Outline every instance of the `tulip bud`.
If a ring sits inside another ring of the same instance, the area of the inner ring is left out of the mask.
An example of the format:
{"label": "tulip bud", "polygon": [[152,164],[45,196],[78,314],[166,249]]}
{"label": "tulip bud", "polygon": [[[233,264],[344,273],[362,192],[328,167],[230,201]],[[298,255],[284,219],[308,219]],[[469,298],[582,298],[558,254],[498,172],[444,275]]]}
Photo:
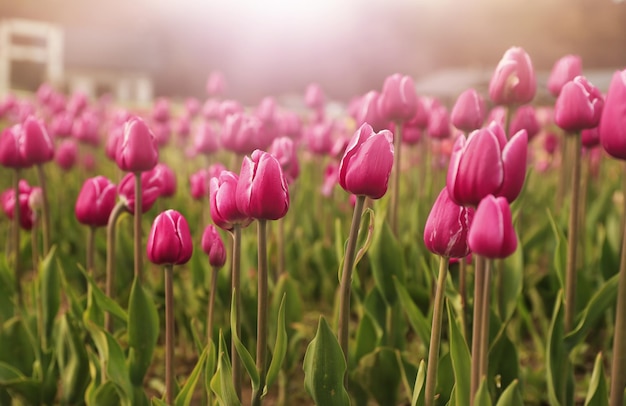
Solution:
{"label": "tulip bud", "polygon": [[587,129],[583,129],[581,132],[581,138],[582,146],[590,149],[595,147],[600,144],[599,132],[597,127]]}
{"label": "tulip bud", "polygon": [[517,247],[517,237],[512,222],[512,217],[509,204],[504,197],[496,197],[489,195],[483,199],[477,207],[469,233],[468,238],[469,245],[473,253],[479,255],[489,258],[505,258],[514,253]]}
{"label": "tulip bud", "polygon": [[254,219],[276,220],[285,216],[289,207],[289,194],[287,184],[279,162],[269,153],[259,150],[255,150],[250,158],[244,156],[236,191],[236,203],[239,211]]}
{"label": "tulip bud", "polygon": [[75,141],[70,139],[66,139],[59,145],[56,153],[55,160],[59,167],[66,171],[70,170],[76,163],[78,150]]}
{"label": "tulip bud", "polygon": [[502,184],[496,195],[505,197],[510,204],[517,198],[522,189],[525,180],[527,164],[528,138],[526,131],[522,129],[511,138],[502,151],[502,157],[504,177]]}
{"label": "tulip bud", "polygon": [[520,107],[517,109],[509,127],[509,134],[513,135],[521,130],[525,130],[529,139],[531,139],[539,133],[540,129],[540,125],[537,119],[535,109],[532,105],[526,105]]}
{"label": "tulip bud", "polygon": [[543,147],[546,152],[550,155],[554,155],[555,151],[556,152],[559,145],[559,139],[557,135],[551,132],[547,132],[544,138]]}
{"label": "tulip bud", "polygon": [[219,96],[224,94],[227,86],[225,78],[221,71],[213,71],[208,77],[206,86],[206,90],[209,96]]}
{"label": "tulip bud", "polygon": [[236,113],[228,116],[225,120],[223,125],[221,141],[224,148],[238,154],[244,154],[252,152],[259,144],[259,136],[262,124],[260,119],[252,116],[248,116],[243,113]]}
{"label": "tulip bud", "polygon": [[170,117],[170,104],[168,99],[161,97],[156,100],[153,106],[152,112],[151,114],[154,121],[163,123],[169,121]]}
{"label": "tulip bud", "polygon": [[63,112],[55,115],[52,119],[49,126],[49,131],[50,135],[54,138],[64,138],[68,137],[72,135],[73,125],[73,117],[68,113]]}
{"label": "tulip bud", "polygon": [[432,252],[438,255],[450,258],[462,258],[468,255],[470,251],[467,241],[467,237],[474,213],[474,208],[460,206],[453,202],[449,197],[447,189],[444,187],[437,198],[427,219],[424,231],[424,241],[428,249]]}
{"label": "tulip bud", "polygon": [[362,125],[366,123],[371,126],[374,130],[379,131],[388,127],[389,127],[389,120],[380,113],[379,102],[380,94],[375,91],[370,91],[359,100],[356,112],[356,119],[357,125]]}
{"label": "tulip bud", "polygon": [[142,119],[137,117],[133,117],[125,124],[122,138],[119,142],[118,148],[116,154],[116,161],[121,170],[131,172],[143,172],[148,171],[154,168],[158,161],[158,150],[155,136]]}
{"label": "tulip bud", "polygon": [[216,228],[212,225],[208,225],[204,230],[201,242],[202,249],[207,256],[208,254],[210,265],[215,268],[219,268],[223,267],[226,261],[226,251],[222,240]]}
{"label": "tulip bud", "polygon": [[106,140],[105,147],[105,154],[110,160],[114,161],[116,160],[117,150],[121,141],[123,137],[123,133],[124,131],[123,126],[114,126],[110,131]]}
{"label": "tulip bud", "polygon": [[[26,230],[32,229],[35,219],[35,213],[32,209],[29,203],[30,194],[34,188],[30,188],[26,181],[20,181],[19,192],[19,202],[20,216],[19,221],[20,227]],[[14,219],[14,211],[16,199],[15,198],[15,192],[12,188],[7,190],[0,195],[0,202],[5,215],[10,219]]]}
{"label": "tulip bud", "polygon": [[21,127],[22,135],[21,142],[19,146],[20,153],[27,164],[31,165],[36,165],[45,163],[53,159],[54,155],[54,147],[50,137],[42,122],[31,116],[24,121]]}
{"label": "tulip bud", "polygon": [[338,180],[339,167],[334,163],[329,163],[324,172],[324,180],[321,188],[321,192],[323,196],[327,197],[331,196],[335,186],[337,184]]}
{"label": "tulip bud", "polygon": [[209,180],[215,177],[215,178],[219,178],[221,172],[226,170],[226,167],[222,164],[220,162],[210,165],[207,171]]}
{"label": "tulip bud", "polygon": [[95,227],[106,226],[110,215],[115,205],[116,197],[116,186],[108,179],[102,176],[99,176],[85,180],[77,199],[75,207],[75,213],[79,223]]}
{"label": "tulip bud", "polygon": [[209,155],[215,152],[219,149],[219,137],[208,122],[202,122],[197,128],[193,138],[193,144],[195,152],[201,154]]}
{"label": "tulip bud", "polygon": [[208,186],[210,178],[206,169],[201,169],[194,173],[190,175],[190,183],[191,193],[192,197],[196,200],[200,200],[208,196]]}
{"label": "tulip bud", "polygon": [[558,97],[564,85],[578,76],[582,74],[582,60],[580,56],[576,55],[566,55],[559,59],[554,65],[550,74],[547,85],[548,89],[553,96]]}
{"label": "tulip bud", "polygon": [[165,197],[171,197],[175,195],[177,187],[176,177],[173,171],[170,167],[162,163],[160,163],[155,166],[154,171],[154,176],[160,179],[162,184],[160,196]]}
{"label": "tulip bud", "polygon": [[210,179],[210,212],[213,222],[219,227],[225,230],[231,230],[234,224],[240,224],[245,227],[252,221],[249,217],[240,211],[237,206],[236,194],[239,176],[229,171],[223,170],[218,177],[214,177]]}
{"label": "tulip bud", "polygon": [[450,120],[447,108],[443,104],[435,107],[431,110],[428,128],[428,134],[431,138],[438,139],[444,139],[450,137],[451,134],[450,129]]}
{"label": "tulip bud", "polygon": [[179,265],[187,263],[192,256],[193,246],[190,232],[186,219],[178,212],[174,210],[168,210],[159,214],[155,219],[151,228],[147,244],[147,255],[150,261],[155,264],[160,265],[170,264],[171,265]]}
{"label": "tulip bud", "polygon": [[368,123],[362,125],[353,136],[340,163],[339,172],[339,184],[348,192],[357,195],[364,195],[374,199],[379,199],[386,193],[389,179],[394,159],[393,136],[387,129],[376,133]]}
{"label": "tulip bud", "polygon": [[608,154],[618,159],[626,160],[626,69],[624,70],[615,72],[612,78],[607,95],[599,127],[600,140],[603,147]]}
{"label": "tulip bud", "polygon": [[417,108],[417,95],[413,79],[409,76],[403,76],[397,73],[386,78],[378,101],[380,114],[388,121],[408,121],[413,117]]}
{"label": "tulip bud", "polygon": [[333,128],[334,126],[332,121],[325,121],[323,122],[315,123],[305,128],[304,135],[304,140],[309,151],[318,155],[324,155],[329,154],[333,146]]}
{"label": "tulip bud", "polygon": [[489,85],[489,94],[492,101],[497,104],[504,105],[527,104],[534,98],[536,90],[536,81],[534,69],[529,55],[521,48],[517,47],[513,47],[506,51],[503,57],[496,68]]}
{"label": "tulip bud", "polygon": [[318,83],[312,83],[307,86],[304,97],[305,103],[309,108],[314,109],[320,109],[324,107],[325,99],[324,93]]}
{"label": "tulip bud", "polygon": [[486,116],[486,109],[483,97],[474,89],[466,89],[458,98],[451,112],[451,122],[453,126],[462,131],[470,132],[479,128],[482,126]]}
{"label": "tulip bud", "polygon": [[294,143],[289,137],[280,137],[275,139],[270,147],[269,152],[271,154],[277,159],[280,164],[288,184],[292,183],[299,175],[299,164]]}
{"label": "tulip bud", "polygon": [[[161,195],[162,183],[161,179],[155,175],[155,170],[141,173],[141,191],[142,195],[141,204],[142,213],[148,212],[153,205],[158,197]],[[118,186],[118,193],[120,197],[126,201],[126,205],[129,211],[134,214],[135,212],[135,176],[133,173],[129,173],[121,180]]]}
{"label": "tulip bud", "polygon": [[85,111],[82,115],[74,120],[72,128],[72,134],[75,139],[82,143],[96,147],[100,146],[99,120],[94,112]]}
{"label": "tulip bud", "polygon": [[598,126],[604,104],[604,100],[599,90],[592,85],[582,76],[578,76],[563,86],[555,105],[555,121],[558,126],[563,129],[570,132],[577,132],[587,128],[592,128]]}
{"label": "tulip bud", "polygon": [[194,97],[190,97],[185,100],[185,107],[186,111],[190,117],[195,117],[200,111],[200,103],[198,99]]}
{"label": "tulip bud", "polygon": [[22,134],[21,125],[14,125],[16,126],[9,127],[3,130],[0,136],[0,164],[6,167],[17,169],[24,168],[32,166],[25,161],[20,152],[20,145]]}

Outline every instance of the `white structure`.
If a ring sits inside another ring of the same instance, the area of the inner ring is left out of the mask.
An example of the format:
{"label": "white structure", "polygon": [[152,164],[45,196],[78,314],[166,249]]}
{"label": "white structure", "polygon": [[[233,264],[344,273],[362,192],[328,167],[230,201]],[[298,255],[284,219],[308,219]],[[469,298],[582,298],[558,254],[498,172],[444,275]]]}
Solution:
{"label": "white structure", "polygon": [[88,69],[90,70],[68,70],[65,75],[65,81],[68,87],[68,93],[81,92],[92,98],[96,97],[101,90],[105,89],[111,93],[117,102],[126,103],[148,104],[152,102],[153,96],[153,86],[152,81],[148,75],[136,72],[115,72],[104,70]]}

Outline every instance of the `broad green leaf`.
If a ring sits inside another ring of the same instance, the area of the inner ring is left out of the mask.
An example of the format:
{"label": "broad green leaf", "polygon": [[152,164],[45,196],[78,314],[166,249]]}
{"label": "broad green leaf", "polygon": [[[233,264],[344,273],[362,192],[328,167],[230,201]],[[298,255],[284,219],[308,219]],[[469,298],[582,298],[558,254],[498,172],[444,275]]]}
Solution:
{"label": "broad green leaf", "polygon": [[501,298],[500,303],[502,306],[499,313],[504,324],[511,318],[515,310],[524,285],[524,262],[523,247],[519,246],[517,250],[510,256],[504,260],[503,274],[499,276],[502,278],[501,291],[495,292],[497,296]]}
{"label": "broad green leaf", "polygon": [[449,305],[446,300],[448,314],[450,341],[450,356],[454,373],[456,405],[460,406],[469,405],[470,395],[471,357],[467,345]]}
{"label": "broad green leaf", "polygon": [[154,406],[171,406],[164,401],[155,397],[154,396],[151,400],[151,404]]}
{"label": "broad green leaf", "polygon": [[376,347],[379,343],[382,336],[382,332],[380,328],[372,318],[369,313],[365,312],[359,323],[356,335],[354,362],[358,363],[363,356],[375,350]]}
{"label": "broad green leaf", "polygon": [[491,406],[492,404],[491,398],[489,392],[487,383],[485,378],[483,378],[477,391],[474,404],[476,406]]}
{"label": "broad green leaf", "polygon": [[156,307],[154,301],[148,296],[139,280],[135,277],[131,290],[129,301],[128,319],[127,332],[128,330],[129,350],[128,360],[130,379],[134,386],[141,386],[147,371],[151,363],[154,350],[159,334],[159,320]]}
{"label": "broad green leaf", "polygon": [[411,402],[411,406],[423,406],[425,402],[425,392],[424,394],[426,375],[426,369],[424,360],[421,360],[413,389],[413,394]]}
{"label": "broad green leaf", "polygon": [[397,404],[398,387],[401,381],[401,377],[395,352],[392,348],[386,347],[378,347],[372,352],[363,356],[359,362],[353,374],[355,380],[361,383],[364,388],[379,405],[393,405]]}
{"label": "broad green leaf", "polygon": [[14,308],[15,308],[14,298],[15,290],[15,280],[12,271],[7,262],[7,256],[3,255],[0,258],[0,322],[1,322],[10,318],[15,314]]}
{"label": "broad green leaf", "polygon": [[53,266],[56,250],[56,246],[54,246],[40,264],[39,269],[39,282],[41,306],[43,327],[44,331],[39,333],[43,335],[44,341],[44,345],[48,346],[50,341],[54,323],[60,304],[60,288],[59,273],[57,268]]}
{"label": "broad green leaf", "polygon": [[180,391],[176,397],[174,402],[175,406],[187,406],[191,405],[192,400],[196,386],[202,371],[204,370],[207,355],[208,347],[202,353],[197,362],[194,368],[188,378],[185,384]]}
{"label": "broad green leaf", "polygon": [[264,393],[274,383],[277,378],[286,355],[288,344],[288,339],[285,324],[285,303],[287,297],[285,293],[281,302],[279,309],[278,316],[276,340],[271,360],[266,379],[266,387]]}
{"label": "broad green leaf", "polygon": [[374,231],[375,225],[374,227],[375,218],[373,210],[370,208],[366,208],[363,213],[360,224],[358,239],[357,240],[355,261],[354,262],[354,266],[356,267],[368,250],[372,243],[372,239]]}
{"label": "broad green leaf", "polygon": [[107,381],[100,385],[96,388],[91,396],[90,400],[90,404],[97,405],[120,405],[124,404],[120,398],[119,393],[117,389],[115,384],[111,381]]}
{"label": "broad green leaf", "polygon": [[212,338],[207,345],[206,349],[207,353],[207,358],[205,363],[204,380],[204,386],[206,394],[210,398],[212,393],[210,385],[211,380],[215,372],[218,360],[217,359],[216,348]]}
{"label": "broad green leaf", "polygon": [[426,348],[429,348],[431,326],[426,318],[421,311],[418,306],[416,306],[409,294],[404,285],[394,278],[394,282],[400,303],[408,318],[410,324],[421,340]]}
{"label": "broad green leaf", "polygon": [[565,276],[567,252],[567,240],[563,231],[554,218],[550,209],[546,209],[556,242],[553,265],[559,280],[561,288],[565,290]]}
{"label": "broad green leaf", "polygon": [[[547,338],[548,342],[546,350],[546,366],[548,393],[548,398],[551,405],[572,404],[573,400],[572,397],[573,393],[569,390],[569,386],[564,381],[571,375],[571,371],[564,370],[569,364],[568,359],[568,353],[563,344],[564,337],[562,291],[559,291],[555,304],[554,310]],[[565,395],[566,400],[562,399]]]}
{"label": "broad green leaf", "polygon": [[608,391],[604,372],[603,370],[602,353],[598,353],[595,361],[593,370],[589,384],[589,386],[584,405],[587,406],[603,406],[609,404]]}
{"label": "broad green leaf", "polygon": [[84,393],[90,380],[89,367],[89,359],[81,332],[75,325],[70,315],[67,313],[60,319],[56,354],[60,375],[62,392],[61,397],[62,403],[69,404],[73,404],[84,398]]}
{"label": "broad green leaf", "polygon": [[343,384],[344,378],[346,371],[346,364],[342,350],[334,334],[323,316],[320,316],[316,335],[309,345],[305,354],[303,366],[305,376],[304,385],[306,390],[317,405],[332,406],[344,406],[350,404],[349,396]]}
{"label": "broad green leaf", "polygon": [[497,402],[496,406],[524,406],[524,402],[519,387],[519,380],[514,380],[504,391],[501,395]]}
{"label": "broad green leaf", "polygon": [[237,323],[237,306],[235,300],[235,290],[233,290],[231,301],[231,306],[230,325],[232,338],[235,344],[236,349],[244,367],[251,379],[253,393],[260,387],[260,377],[254,360],[249,352],[243,344],[238,336],[236,327]]}
{"label": "broad green leaf", "polygon": [[232,374],[230,361],[227,354],[227,348],[221,331],[220,329],[219,341],[217,370],[211,379],[210,386],[216,396],[220,406],[240,406],[241,403],[236,394],[232,380]]}
{"label": "broad green leaf", "polygon": [[0,362],[0,388],[6,388],[12,396],[21,397],[28,404],[40,404],[41,400],[40,382],[33,379],[25,377],[20,371],[3,362]]}
{"label": "broad green leaf", "polygon": [[[127,312],[120,307],[118,303],[104,293],[88,272],[79,266],[79,268],[87,280],[87,281],[91,287],[91,291],[98,306],[102,310],[111,314],[119,319],[124,323],[128,323],[129,317]],[[133,283],[133,290],[135,286],[135,283]]]}
{"label": "broad green leaf", "polygon": [[399,243],[388,224],[381,215],[382,220],[377,220],[380,225],[376,224],[377,229],[375,233],[373,242],[368,254],[371,260],[372,272],[377,288],[380,292],[388,305],[393,305],[397,298],[396,290],[393,281],[395,277],[402,284],[404,280],[404,258],[402,249]]}

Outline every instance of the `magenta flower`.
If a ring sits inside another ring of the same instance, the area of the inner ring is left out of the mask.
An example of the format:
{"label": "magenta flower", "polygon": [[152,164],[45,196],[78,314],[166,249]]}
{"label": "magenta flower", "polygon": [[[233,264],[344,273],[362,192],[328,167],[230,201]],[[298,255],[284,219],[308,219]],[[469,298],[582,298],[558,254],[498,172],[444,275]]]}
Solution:
{"label": "magenta flower", "polygon": [[187,221],[180,213],[174,210],[168,210],[159,214],[155,219],[151,228],[147,244],[147,256],[152,263],[159,265],[171,264],[172,265],[179,265],[187,263],[191,257],[193,252],[193,245]]}
{"label": "magenta flower", "polygon": [[600,140],[603,147],[608,154],[618,159],[626,160],[626,69],[624,70],[615,72],[612,78],[607,95],[599,127]]}
{"label": "magenta flower", "polygon": [[324,93],[319,84],[315,83],[311,83],[306,87],[304,99],[306,106],[312,109],[318,110],[323,108],[325,103],[325,98]]}
{"label": "magenta flower", "polygon": [[250,224],[252,219],[238,209],[237,204],[236,194],[239,176],[229,171],[223,170],[218,177],[214,177],[210,179],[210,212],[213,222],[219,227],[225,230],[232,230],[234,224],[239,224],[244,227]]}
{"label": "magenta flower", "polygon": [[173,171],[170,167],[163,163],[158,163],[153,170],[154,174],[152,176],[160,179],[162,184],[161,185],[161,191],[160,196],[165,197],[171,197],[175,195],[177,187],[177,183],[176,176]]}
{"label": "magenta flower", "polygon": [[212,267],[217,268],[223,267],[226,261],[226,250],[223,241],[214,225],[208,225],[205,229],[202,236],[201,245],[203,251],[209,258],[209,262]]}
{"label": "magenta flower", "polygon": [[192,197],[196,200],[200,200],[208,196],[209,188],[208,190],[210,177],[207,169],[203,168],[194,173],[190,175],[190,183],[191,193]]}
{"label": "magenta flower", "polygon": [[71,139],[67,139],[62,141],[58,146],[55,158],[55,160],[59,167],[66,171],[70,170],[74,166],[76,162],[77,158],[78,149],[75,141]]}
{"label": "magenta flower", "polygon": [[450,199],[446,188],[444,187],[438,196],[427,219],[424,231],[424,241],[428,249],[432,252],[441,256],[452,258],[461,258],[465,257],[471,252],[467,242],[467,237],[472,221],[474,214],[474,208],[459,206]]}
{"label": "magenta flower", "polygon": [[389,120],[381,114],[379,104],[380,93],[374,91],[370,91],[359,100],[355,111],[356,115],[355,118],[357,125],[361,126],[366,123],[370,125],[374,130],[379,131],[389,127]]}
{"label": "magenta flower", "polygon": [[414,82],[410,76],[406,76],[396,73],[386,78],[384,82],[382,91],[378,100],[379,113],[388,121],[408,121],[414,116],[417,108],[418,100]]}
{"label": "magenta flower", "polygon": [[152,109],[151,115],[153,120],[157,122],[164,123],[169,121],[170,117],[170,103],[168,99],[163,97],[159,97],[155,102]]}
{"label": "magenta flower", "polygon": [[449,138],[451,134],[450,127],[450,119],[448,111],[446,107],[442,105],[438,105],[431,108],[428,129],[428,135],[432,138],[438,139],[442,139]]}
{"label": "magenta flower", "polygon": [[154,135],[143,120],[137,117],[133,117],[125,124],[122,138],[119,142],[116,154],[116,161],[121,170],[132,172],[143,172],[148,171],[154,168],[158,161],[158,149],[156,140]]}
{"label": "magenta flower", "polygon": [[535,108],[531,105],[524,105],[526,106],[521,106],[517,109],[509,127],[509,134],[513,135],[523,129],[526,130],[529,140],[536,136],[540,130],[540,125],[537,119]]}
{"label": "magenta flower", "polygon": [[22,135],[21,125],[18,124],[4,129],[0,135],[0,164],[6,167],[16,169],[25,168],[31,166],[23,157],[20,151],[20,146]]}
{"label": "magenta flower", "polygon": [[450,115],[452,125],[461,131],[468,132],[478,129],[482,126],[486,116],[486,111],[485,102],[482,96],[474,89],[470,88],[459,95]]}
{"label": "magenta flower", "polygon": [[495,104],[506,105],[527,104],[534,98],[536,90],[536,83],[535,72],[529,55],[520,47],[512,47],[506,51],[503,57],[496,68],[489,85],[489,95],[491,99]]}
{"label": "magenta flower", "polygon": [[299,176],[300,168],[295,146],[293,140],[287,137],[279,137],[274,140],[268,152],[276,158],[280,164],[284,175],[288,184],[292,183]]}
{"label": "magenta flower", "polygon": [[75,139],[82,143],[96,147],[100,145],[101,140],[100,139],[99,128],[100,124],[99,119],[94,112],[86,110],[86,111],[74,120],[72,128],[72,134]]}
{"label": "magenta flower", "polygon": [[596,147],[600,144],[600,140],[598,128],[594,127],[589,129],[583,129],[581,132],[581,138],[582,146],[589,149]]}
{"label": "magenta flower", "polygon": [[209,122],[202,122],[197,128],[194,134],[193,141],[193,146],[195,152],[200,154],[209,155],[215,152],[219,149],[220,144],[218,135],[213,129]]}
{"label": "magenta flower", "polygon": [[[143,172],[141,175],[141,188],[142,196],[141,203],[142,213],[147,212],[154,204],[157,198],[161,196],[162,184],[161,178],[157,176],[157,172],[153,170],[151,171]],[[120,197],[126,201],[126,205],[129,211],[134,214],[135,212],[135,178],[133,173],[129,173],[121,180],[118,186],[118,193]]]}
{"label": "magenta flower", "polygon": [[566,55],[559,59],[554,65],[548,80],[547,86],[550,92],[553,96],[558,97],[564,85],[578,76],[582,74],[582,60],[580,56],[576,55]]}
{"label": "magenta flower", "polygon": [[53,116],[48,128],[51,137],[56,138],[66,138],[72,136],[73,126],[73,116],[66,112],[62,112]]}
{"label": "magenta flower", "polygon": [[362,125],[354,134],[341,161],[339,169],[339,184],[348,192],[357,195],[364,195],[374,199],[379,199],[386,193],[389,179],[394,159],[393,136],[387,129],[376,133],[368,123]]}
{"label": "magenta flower", "polygon": [[219,96],[224,94],[226,90],[227,86],[225,77],[222,72],[218,71],[212,71],[207,80],[206,86],[206,90],[209,96]]}
{"label": "magenta flower", "polygon": [[598,126],[601,116],[604,103],[602,95],[598,89],[592,85],[583,76],[578,76],[564,85],[556,101],[554,114],[556,124],[561,128],[570,132],[577,132],[586,128],[592,128]]}
{"label": "magenta flower", "polygon": [[260,119],[256,117],[247,115],[243,113],[236,113],[228,116],[224,121],[222,129],[222,135],[221,139],[223,147],[228,150],[240,154],[244,154],[252,152],[259,144],[259,136],[261,129],[262,123]]}
{"label": "magenta flower", "polygon": [[117,192],[115,184],[102,175],[85,180],[77,199],[75,206],[75,215],[80,223],[94,227],[106,226],[110,215],[115,205]]}
{"label": "magenta flower", "polygon": [[304,133],[304,141],[306,144],[308,150],[313,153],[319,155],[325,155],[329,154],[334,144],[333,133],[334,125],[332,121],[324,121],[322,122],[315,123],[305,128]]}
{"label": "magenta flower", "polygon": [[118,148],[121,141],[123,137],[124,130],[123,126],[119,125],[115,125],[109,132],[105,145],[105,154],[111,161],[116,161],[116,157]]}
{"label": "magenta flower", "polygon": [[514,253],[517,247],[517,237],[512,222],[512,217],[509,204],[504,197],[495,197],[492,195],[487,195],[479,204],[476,210],[472,224],[469,232],[468,239],[469,245],[473,253],[479,255],[489,258],[505,258]]}
{"label": "magenta flower", "polygon": [[19,151],[24,161],[30,165],[39,165],[54,159],[54,145],[46,129],[41,121],[30,115],[24,122],[21,127],[22,134],[19,146]]}
{"label": "magenta flower", "polygon": [[[21,228],[28,230],[32,229],[36,216],[29,202],[32,190],[40,188],[29,188],[26,190],[22,188],[22,182],[20,182],[19,202],[20,214],[19,223]],[[15,191],[12,189],[8,189],[0,195],[0,201],[2,209],[7,217],[12,220],[14,216],[14,211],[16,199],[15,198]]]}

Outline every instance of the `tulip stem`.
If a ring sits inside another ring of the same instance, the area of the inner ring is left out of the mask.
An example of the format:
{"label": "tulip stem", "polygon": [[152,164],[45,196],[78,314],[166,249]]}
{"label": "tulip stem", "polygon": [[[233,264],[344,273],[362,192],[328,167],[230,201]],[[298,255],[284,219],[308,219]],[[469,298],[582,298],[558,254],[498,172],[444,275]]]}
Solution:
{"label": "tulip stem", "polygon": [[479,255],[475,255],[474,299],[473,308],[472,344],[471,359],[471,380],[470,405],[474,405],[474,399],[480,383],[480,352],[481,348],[482,320],[481,314],[482,306],[485,274],[484,271],[484,265],[485,261],[483,257]]}
{"label": "tulip stem", "polygon": [[393,169],[394,173],[392,194],[391,199],[391,219],[390,223],[392,231],[395,236],[398,236],[398,213],[399,207],[400,185],[400,175],[401,153],[402,124],[399,120],[395,122],[394,147],[394,160]]}
{"label": "tulip stem", "polygon": [[[625,222],[620,263],[617,299],[613,345],[613,351],[611,371],[610,400],[610,406],[623,406],[624,390],[626,386],[626,222]],[[624,215],[626,218],[626,199],[624,199]],[[625,178],[623,191],[626,193],[626,178]]]}
{"label": "tulip stem", "polygon": [[277,242],[278,259],[277,274],[274,279],[275,283],[277,282],[279,277],[285,272],[285,230],[284,217],[277,220],[278,231]]}
{"label": "tulip stem", "polygon": [[43,169],[43,165],[39,164],[40,165],[36,165],[36,169],[39,183],[41,188],[42,200],[42,215],[43,219],[42,221],[43,243],[43,256],[45,257],[49,253],[50,247],[50,210],[47,192],[46,180],[45,173]]}
{"label": "tulip stem", "polygon": [[445,285],[449,258],[442,256],[439,263],[439,272],[436,286],[430,342],[428,358],[425,393],[425,405],[430,406],[434,405],[437,376],[442,320],[443,310],[443,301],[445,294]]}
{"label": "tulip stem", "polygon": [[142,261],[143,257],[142,248],[142,230],[141,226],[142,208],[142,190],[141,173],[139,172],[134,173],[135,179],[135,185],[134,230],[134,272],[139,282],[142,282]]}
{"label": "tulip stem", "polygon": [[207,344],[211,343],[213,331],[214,309],[214,305],[216,293],[216,289],[217,279],[219,269],[217,267],[213,267],[212,270],[210,286],[209,298],[207,314],[207,326],[206,328]]}
{"label": "tulip stem", "polygon": [[169,405],[173,405],[174,397],[174,308],[173,285],[173,265],[169,264],[165,266],[165,317],[166,321],[165,328],[165,347],[166,352],[165,357],[165,387],[166,403]]}
{"label": "tulip stem", "polygon": [[572,165],[571,203],[569,217],[568,234],[567,257],[565,287],[566,291],[565,304],[565,315],[564,324],[566,333],[571,331],[574,318],[575,308],[576,282],[576,261],[578,241],[578,228],[580,184],[581,138],[579,133],[572,135],[573,160]]}
{"label": "tulip stem", "polygon": [[[106,267],[106,272],[105,293],[107,297],[113,299],[115,292],[115,266],[116,244],[116,223],[121,214],[127,210],[126,202],[120,200],[114,207],[109,217],[107,227],[107,244]],[[112,334],[114,328],[112,315],[108,312],[105,315],[105,330]]]}
{"label": "tulip stem", "polygon": [[[366,196],[357,196],[346,250],[344,258],[344,264],[342,272],[340,285],[339,306],[338,335],[338,340],[344,356],[347,366],[348,364],[348,343],[349,327],[350,305],[350,296],[352,277],[352,273],[354,265],[356,245],[357,241],[361,218],[364,206]],[[347,372],[344,378],[344,384],[347,388]]]}
{"label": "tulip stem", "polygon": [[459,261],[459,286],[461,306],[461,317],[462,331],[463,337],[467,340],[468,336],[467,325],[467,317],[466,313],[467,303],[467,269],[466,258],[461,258]]}
{"label": "tulip stem", "polygon": [[20,256],[20,214],[19,191],[20,170],[16,168],[14,176],[14,184],[13,182],[14,191],[13,226],[13,238],[14,258],[15,280],[15,287],[19,306],[23,303],[21,283],[22,274]]}
{"label": "tulip stem", "polygon": [[484,279],[481,315],[482,321],[481,319],[480,349],[480,362],[479,366],[480,370],[480,380],[484,378],[488,377],[488,365],[489,343],[490,310],[491,284],[491,278],[492,274],[491,267],[491,261],[488,259],[484,259]]}
{"label": "tulip stem", "polygon": [[258,297],[257,320],[257,338],[256,361],[256,367],[260,376],[259,386],[253,395],[252,406],[259,406],[262,402],[261,397],[264,391],[266,374],[267,338],[267,313],[268,291],[268,274],[267,251],[267,220],[263,219],[258,219]]}
{"label": "tulip stem", "polygon": [[38,267],[39,259],[38,246],[38,242],[37,229],[39,221],[35,218],[33,222],[33,226],[31,230],[31,250],[32,262],[33,270],[37,271]]}
{"label": "tulip stem", "polygon": [[94,277],[94,262],[95,240],[95,227],[89,225],[88,230],[87,241],[86,264],[86,269],[91,276]]}
{"label": "tulip stem", "polygon": [[[235,327],[238,337],[241,333],[240,310],[241,306],[240,279],[241,236],[241,226],[238,224],[234,224],[232,232],[233,238],[233,246],[231,284],[231,288],[234,292],[235,298],[234,297],[236,312],[236,325]],[[237,351],[234,338],[231,337],[232,377],[234,387],[238,399],[241,400],[242,382],[241,363],[237,355]]]}

